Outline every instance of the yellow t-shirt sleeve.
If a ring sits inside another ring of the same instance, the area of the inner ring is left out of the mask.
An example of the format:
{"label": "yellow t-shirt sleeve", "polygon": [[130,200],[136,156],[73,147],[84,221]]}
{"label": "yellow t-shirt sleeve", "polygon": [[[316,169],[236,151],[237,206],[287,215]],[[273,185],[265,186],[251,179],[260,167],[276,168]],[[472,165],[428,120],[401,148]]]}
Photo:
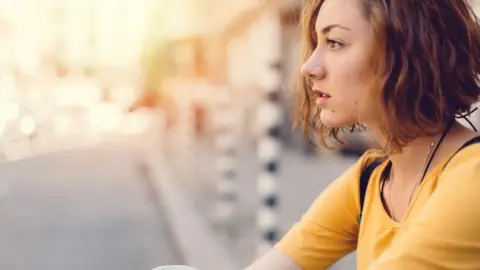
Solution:
{"label": "yellow t-shirt sleeve", "polygon": [[304,270],[325,269],[347,254],[356,249],[357,237],[359,228],[358,217],[360,209],[359,202],[359,182],[362,165],[370,154],[367,152],[361,159],[341,176],[330,184],[314,202],[299,222],[295,224],[279,242],[276,247],[296,263]]}
{"label": "yellow t-shirt sleeve", "polygon": [[439,179],[439,183],[436,189],[427,202],[419,215],[392,244],[392,246],[370,266],[368,270],[396,270],[413,269],[417,270],[448,269],[480,269],[480,156],[459,160],[443,172]]}

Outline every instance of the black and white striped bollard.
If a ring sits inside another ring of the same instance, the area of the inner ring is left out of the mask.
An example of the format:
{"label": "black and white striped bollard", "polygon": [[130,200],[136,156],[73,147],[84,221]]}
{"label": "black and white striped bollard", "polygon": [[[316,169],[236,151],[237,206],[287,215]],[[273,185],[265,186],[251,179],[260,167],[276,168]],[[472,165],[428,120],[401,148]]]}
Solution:
{"label": "black and white striped bollard", "polygon": [[[257,154],[262,166],[262,171],[258,178],[258,191],[260,198],[260,205],[257,214],[257,224],[261,237],[257,251],[259,257],[271,248],[278,240],[280,234],[277,222],[277,216],[279,204],[279,199],[277,183],[281,149],[281,139],[282,109],[280,101],[281,95],[281,84],[278,80],[277,86],[266,90],[264,101],[259,110],[259,116],[260,124],[264,127],[262,135],[258,142]],[[272,67],[278,72],[279,64],[276,64]]]}

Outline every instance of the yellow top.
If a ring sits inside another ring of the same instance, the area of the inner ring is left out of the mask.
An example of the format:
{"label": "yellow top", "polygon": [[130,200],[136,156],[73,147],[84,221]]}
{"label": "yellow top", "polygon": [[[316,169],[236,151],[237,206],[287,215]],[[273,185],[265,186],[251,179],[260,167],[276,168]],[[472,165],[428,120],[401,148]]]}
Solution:
{"label": "yellow top", "polygon": [[366,193],[361,227],[357,220],[360,212],[359,197],[359,183],[361,168],[379,156],[379,152],[369,151],[353,166],[334,182],[317,198],[309,209],[276,246],[305,270],[325,269],[347,254],[357,249],[357,269],[379,270],[468,269],[480,269],[480,144],[472,144],[455,155],[442,172],[442,169],[449,157],[434,168],[427,174],[415,194],[403,220],[399,223],[392,220],[385,210],[381,200],[380,189],[381,172],[385,169],[387,161],[378,166],[372,174]]}

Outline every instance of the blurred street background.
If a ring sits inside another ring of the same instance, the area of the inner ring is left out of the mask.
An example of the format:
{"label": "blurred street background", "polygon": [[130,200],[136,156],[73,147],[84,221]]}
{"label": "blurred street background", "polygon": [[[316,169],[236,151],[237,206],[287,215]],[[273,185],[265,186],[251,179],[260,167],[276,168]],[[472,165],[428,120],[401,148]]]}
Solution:
{"label": "blurred street background", "polygon": [[[239,268],[247,265],[276,241],[296,222],[325,187],[351,165],[369,146],[369,135],[357,133],[343,136],[348,144],[335,150],[320,150],[306,143],[300,129],[291,129],[292,77],[298,68],[301,38],[298,28],[301,0],[246,0],[238,1],[202,0],[0,0],[0,269],[63,269],[151,269],[159,265],[188,263],[187,255],[181,250],[167,214],[168,204],[155,187],[157,180],[147,162],[154,155],[162,155],[164,162],[152,162],[161,170],[169,172],[169,178],[186,196],[206,225]],[[331,267],[335,269],[355,269],[354,254]],[[470,117],[476,126],[480,126],[479,112]]]}

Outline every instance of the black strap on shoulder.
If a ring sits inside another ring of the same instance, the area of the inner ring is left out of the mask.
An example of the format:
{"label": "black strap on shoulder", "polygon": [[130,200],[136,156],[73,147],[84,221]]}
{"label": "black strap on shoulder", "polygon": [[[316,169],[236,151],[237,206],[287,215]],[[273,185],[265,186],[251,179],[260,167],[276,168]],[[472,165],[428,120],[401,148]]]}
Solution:
{"label": "black strap on shoulder", "polygon": [[478,143],[480,143],[480,136],[476,136],[478,137],[475,137],[465,143],[457,152],[457,153],[468,146]]}
{"label": "black strap on shoulder", "polygon": [[382,162],[382,160],[378,159],[368,165],[362,172],[360,178],[360,211],[359,220],[358,218],[359,224],[360,224],[362,216],[364,203],[366,192],[371,175],[376,167],[380,165]]}
{"label": "black strap on shoulder", "polygon": [[444,169],[449,163],[460,151],[469,146],[478,143],[480,143],[480,136],[478,136],[471,139],[461,146],[449,159],[445,164],[443,167]]}
{"label": "black strap on shoulder", "polygon": [[[359,225],[361,221],[366,193],[366,192],[371,175],[375,169],[377,167],[384,161],[380,159],[377,159],[368,165],[362,172],[360,178],[360,214],[358,218]],[[480,136],[477,136],[468,141],[459,148],[450,158],[446,163],[444,167],[449,163],[452,158],[462,150],[467,147],[474,144],[479,143],[480,143]]]}

